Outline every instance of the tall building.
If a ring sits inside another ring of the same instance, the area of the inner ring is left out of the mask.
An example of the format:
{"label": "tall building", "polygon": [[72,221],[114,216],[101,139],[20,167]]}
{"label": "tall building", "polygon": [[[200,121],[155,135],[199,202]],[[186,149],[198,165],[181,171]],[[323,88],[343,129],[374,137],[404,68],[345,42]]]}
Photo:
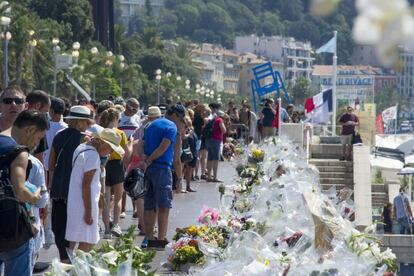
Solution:
{"label": "tall building", "polygon": [[[385,88],[396,88],[397,82],[397,75],[391,70],[382,68],[362,65],[356,65],[352,66],[346,65],[340,65],[337,69],[337,92],[336,94],[339,105],[353,105],[357,103],[373,103],[374,101],[375,94],[381,91]],[[322,91],[332,87],[333,71],[333,67],[330,65],[315,65],[312,77],[312,90],[317,91]]]}
{"label": "tall building", "polygon": [[211,86],[217,91],[223,91],[232,94],[237,94],[239,87],[239,80],[240,66],[238,62],[238,56],[237,54],[222,47],[212,44],[204,43],[200,45],[192,44],[190,49],[192,57],[192,61],[195,67],[198,68],[201,74],[201,78],[202,82]]}
{"label": "tall building", "polygon": [[278,62],[283,64],[284,72],[283,77],[286,82],[293,81],[299,77],[304,77],[310,80],[312,73],[312,65],[314,58],[311,56],[312,48],[310,43],[297,41],[291,37],[272,36],[270,37],[261,37],[254,35],[249,36],[240,36],[235,38],[235,51],[242,53],[249,52],[263,57],[273,62]]}
{"label": "tall building", "polygon": [[352,52],[351,61],[352,65],[364,65],[377,67],[381,67],[381,64],[375,53],[375,47],[371,45],[355,45]]}
{"label": "tall building", "polygon": [[400,110],[399,115],[401,117],[409,118],[414,120],[414,111],[411,107],[414,102],[414,52],[408,50],[404,47],[400,47],[399,62],[400,66],[397,72],[398,82],[398,91],[400,95],[403,100]]}
{"label": "tall building", "polygon": [[[138,11],[143,10],[145,9],[146,1],[147,0],[118,0],[119,2],[120,7],[121,11],[121,21],[125,24],[127,24],[130,18],[134,16]],[[164,5],[164,0],[148,0],[151,7],[152,11],[155,16],[159,16],[160,12]]]}

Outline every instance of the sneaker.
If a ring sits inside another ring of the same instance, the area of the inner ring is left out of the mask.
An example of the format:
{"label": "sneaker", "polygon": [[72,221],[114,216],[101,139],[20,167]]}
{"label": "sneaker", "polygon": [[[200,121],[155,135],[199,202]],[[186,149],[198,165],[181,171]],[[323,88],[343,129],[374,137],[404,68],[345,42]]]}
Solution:
{"label": "sneaker", "polygon": [[201,180],[207,180],[207,176],[203,174],[202,176],[201,174]]}
{"label": "sneaker", "polygon": [[125,211],[124,213],[123,211],[120,215],[120,218],[123,219],[126,217]]}
{"label": "sneaker", "polygon": [[194,176],[195,181],[199,181],[201,179],[197,176],[198,175]]}
{"label": "sneaker", "polygon": [[190,192],[195,192],[197,191],[191,188],[187,188],[187,190],[185,191]]}
{"label": "sneaker", "polygon": [[134,212],[132,217],[134,218],[138,218],[138,216],[137,212]]}
{"label": "sneaker", "polygon": [[111,230],[111,232],[114,236],[119,237],[122,235],[122,231],[119,225],[117,224],[113,226]]}
{"label": "sneaker", "polygon": [[224,182],[216,178],[214,179],[212,179],[211,182],[216,183],[222,183]]}
{"label": "sneaker", "polygon": [[149,242],[147,238],[144,238],[142,242],[140,247],[142,248],[140,249],[147,249],[148,247],[148,242]]}
{"label": "sneaker", "polygon": [[105,231],[104,236],[103,234],[103,239],[112,239],[112,235],[110,231]]}

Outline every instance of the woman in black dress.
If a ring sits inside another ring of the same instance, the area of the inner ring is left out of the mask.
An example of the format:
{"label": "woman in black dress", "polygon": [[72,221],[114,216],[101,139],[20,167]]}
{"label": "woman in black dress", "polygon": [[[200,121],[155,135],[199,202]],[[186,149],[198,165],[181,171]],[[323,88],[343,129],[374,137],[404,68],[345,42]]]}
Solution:
{"label": "woman in black dress", "polygon": [[391,216],[392,218],[392,205],[391,203],[388,203],[384,206],[383,210],[382,217],[384,225],[384,233],[387,234],[392,234],[392,221]]}

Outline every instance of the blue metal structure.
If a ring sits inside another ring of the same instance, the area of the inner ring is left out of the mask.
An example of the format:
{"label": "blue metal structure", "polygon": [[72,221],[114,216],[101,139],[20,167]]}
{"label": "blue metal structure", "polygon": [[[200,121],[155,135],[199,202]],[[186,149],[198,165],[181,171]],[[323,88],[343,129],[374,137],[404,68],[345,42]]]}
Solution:
{"label": "blue metal structure", "polygon": [[269,62],[253,67],[252,69],[255,79],[251,80],[251,85],[253,100],[254,108],[257,113],[257,108],[256,93],[259,102],[261,102],[263,97],[268,94],[275,93],[276,91],[276,98],[280,98],[280,91],[283,90],[287,103],[291,103],[291,100],[285,86],[281,76],[279,72],[273,70],[271,62]]}

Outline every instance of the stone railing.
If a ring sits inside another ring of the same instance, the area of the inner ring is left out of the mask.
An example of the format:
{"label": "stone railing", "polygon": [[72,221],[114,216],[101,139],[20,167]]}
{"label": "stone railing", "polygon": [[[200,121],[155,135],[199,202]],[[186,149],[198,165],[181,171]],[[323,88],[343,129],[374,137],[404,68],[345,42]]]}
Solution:
{"label": "stone railing", "polygon": [[393,253],[397,256],[397,263],[405,263],[414,264],[414,235],[397,235],[385,234],[382,238],[384,248],[388,247],[392,249]]}

